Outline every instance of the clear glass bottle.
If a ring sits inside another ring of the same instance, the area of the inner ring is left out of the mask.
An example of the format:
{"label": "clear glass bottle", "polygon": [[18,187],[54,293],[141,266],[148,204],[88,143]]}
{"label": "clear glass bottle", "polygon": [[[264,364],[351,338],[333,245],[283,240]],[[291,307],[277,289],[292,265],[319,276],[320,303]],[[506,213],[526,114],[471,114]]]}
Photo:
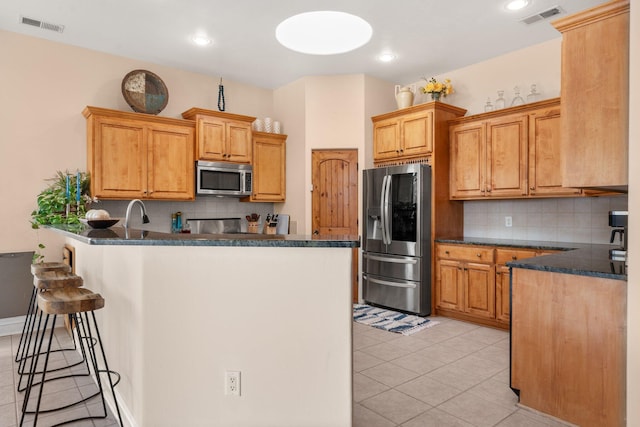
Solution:
{"label": "clear glass bottle", "polygon": [[541,95],[537,92],[536,85],[532,83],[530,92],[527,96],[527,103],[530,103],[535,102],[539,100],[539,95]]}
{"label": "clear glass bottle", "polygon": [[494,106],[493,105],[491,102],[490,98],[488,98],[484,108],[486,113],[494,110]]}
{"label": "clear glass bottle", "polygon": [[172,213],[171,216],[171,233],[176,233],[177,227],[177,217],[176,213]]}
{"label": "clear glass bottle", "polygon": [[495,110],[497,110],[505,108],[504,90],[500,90],[496,93],[498,93],[498,97],[495,102]]}
{"label": "clear glass bottle", "polygon": [[525,103],[523,98],[520,95],[520,90],[518,86],[517,85],[514,89],[515,96],[511,104],[511,106],[517,106],[522,105]]}

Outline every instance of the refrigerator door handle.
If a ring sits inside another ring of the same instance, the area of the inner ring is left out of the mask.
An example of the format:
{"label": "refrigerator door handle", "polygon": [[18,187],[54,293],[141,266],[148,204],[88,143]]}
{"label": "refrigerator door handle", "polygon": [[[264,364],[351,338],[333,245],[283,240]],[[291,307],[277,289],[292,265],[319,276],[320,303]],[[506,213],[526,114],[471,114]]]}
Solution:
{"label": "refrigerator door handle", "polygon": [[386,186],[387,187],[383,186],[384,192],[384,209],[382,213],[384,219],[383,223],[384,229],[384,235],[386,235],[386,240],[385,244],[391,244],[390,216],[390,204],[389,200],[391,188],[391,183],[392,175],[385,175],[386,182]]}
{"label": "refrigerator door handle", "polygon": [[385,203],[385,198],[387,181],[389,177],[388,175],[383,176],[382,186],[380,192],[380,204],[381,226],[382,242],[385,246],[387,244],[386,227]]}
{"label": "refrigerator door handle", "polygon": [[394,282],[383,280],[373,278],[365,276],[363,277],[369,281],[369,282],[376,283],[382,285],[395,287],[406,288],[416,288],[416,284],[414,283],[400,282]]}
{"label": "refrigerator door handle", "polygon": [[417,264],[418,259],[413,257],[401,258],[390,258],[381,256],[371,255],[364,253],[363,257],[371,260],[385,262],[393,263],[408,264]]}

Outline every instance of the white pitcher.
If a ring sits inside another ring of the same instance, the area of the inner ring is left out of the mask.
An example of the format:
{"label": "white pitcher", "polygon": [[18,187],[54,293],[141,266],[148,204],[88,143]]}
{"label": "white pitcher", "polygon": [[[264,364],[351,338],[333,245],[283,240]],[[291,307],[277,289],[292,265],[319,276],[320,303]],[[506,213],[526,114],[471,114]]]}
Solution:
{"label": "white pitcher", "polygon": [[400,85],[395,85],[395,95],[398,107],[398,109],[406,108],[412,106],[413,104],[415,90],[415,85],[405,86],[401,87]]}

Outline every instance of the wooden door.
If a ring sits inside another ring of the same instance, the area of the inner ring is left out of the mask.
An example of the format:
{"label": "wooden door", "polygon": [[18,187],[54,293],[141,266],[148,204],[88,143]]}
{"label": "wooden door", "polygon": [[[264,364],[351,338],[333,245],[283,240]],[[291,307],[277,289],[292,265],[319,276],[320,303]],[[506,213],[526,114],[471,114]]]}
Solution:
{"label": "wooden door", "polygon": [[192,128],[186,127],[155,125],[149,128],[148,141],[148,190],[147,197],[154,199],[189,200],[195,199],[194,170],[194,132]]}
{"label": "wooden door", "polygon": [[238,122],[228,122],[226,125],[225,137],[227,138],[224,160],[241,163],[250,163],[252,154],[251,128],[250,124]]}
{"label": "wooden door", "polygon": [[480,263],[466,263],[464,272],[465,278],[465,312],[474,316],[491,319],[495,319],[495,271],[493,265]]}
{"label": "wooden door", "polygon": [[529,194],[534,195],[567,195],[580,194],[580,189],[568,188],[562,186],[561,139],[561,129],[560,106],[535,111],[530,114],[529,133]]}
{"label": "wooden door", "polygon": [[487,145],[486,176],[487,182],[486,195],[492,197],[504,197],[508,196],[519,197],[527,195],[527,161],[528,115],[517,115],[494,119],[487,122]]}
{"label": "wooden door", "polygon": [[459,311],[463,311],[463,306],[464,290],[462,284],[462,275],[463,269],[461,261],[451,260],[444,260],[442,259],[437,261],[436,266],[436,308],[449,309]]}
{"label": "wooden door", "polygon": [[219,119],[211,118],[200,118],[198,121],[198,159],[203,160],[220,161],[225,159],[225,123]]}
{"label": "wooden door", "polygon": [[135,121],[100,117],[96,117],[94,133],[95,137],[95,145],[93,149],[95,166],[91,179],[92,196],[106,198],[126,199],[146,197],[147,177],[146,144],[147,130],[143,124]]}
{"label": "wooden door", "polygon": [[483,197],[485,193],[485,166],[486,162],[485,149],[485,127],[484,123],[473,122],[452,126],[450,132],[450,146],[451,154],[450,177],[450,195],[452,199],[475,198]]}
{"label": "wooden door", "polygon": [[[358,151],[354,149],[344,149],[342,150],[312,150],[312,227],[314,235],[358,235]],[[357,280],[358,264],[358,249],[354,248],[352,252],[352,288],[353,302],[358,302],[358,284]]]}
{"label": "wooden door", "polygon": [[433,111],[420,111],[422,112],[412,114],[402,119],[401,146],[401,156],[421,156],[433,154]]}

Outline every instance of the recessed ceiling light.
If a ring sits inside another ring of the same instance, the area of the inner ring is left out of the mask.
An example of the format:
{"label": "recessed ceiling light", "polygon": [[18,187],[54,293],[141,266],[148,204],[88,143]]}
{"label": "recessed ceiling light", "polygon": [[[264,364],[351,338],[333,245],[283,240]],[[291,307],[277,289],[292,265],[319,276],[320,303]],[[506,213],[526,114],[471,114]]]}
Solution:
{"label": "recessed ceiling light", "polygon": [[330,11],[315,11],[295,15],[284,20],[276,27],[276,38],[281,44],[290,49],[302,53],[320,55],[326,55],[344,53],[359,48],[368,42],[372,35],[372,27],[363,19],[357,16],[342,12]]}
{"label": "recessed ceiling light", "polygon": [[200,46],[204,46],[208,45],[212,42],[211,39],[206,36],[202,35],[196,35],[192,37],[192,41],[197,45]]}
{"label": "recessed ceiling light", "polygon": [[526,0],[513,0],[508,3],[507,2],[506,8],[509,10],[514,11],[522,9],[528,5],[530,1]]}
{"label": "recessed ceiling light", "polygon": [[390,62],[396,59],[396,55],[392,53],[383,53],[377,56],[378,60],[382,62]]}

